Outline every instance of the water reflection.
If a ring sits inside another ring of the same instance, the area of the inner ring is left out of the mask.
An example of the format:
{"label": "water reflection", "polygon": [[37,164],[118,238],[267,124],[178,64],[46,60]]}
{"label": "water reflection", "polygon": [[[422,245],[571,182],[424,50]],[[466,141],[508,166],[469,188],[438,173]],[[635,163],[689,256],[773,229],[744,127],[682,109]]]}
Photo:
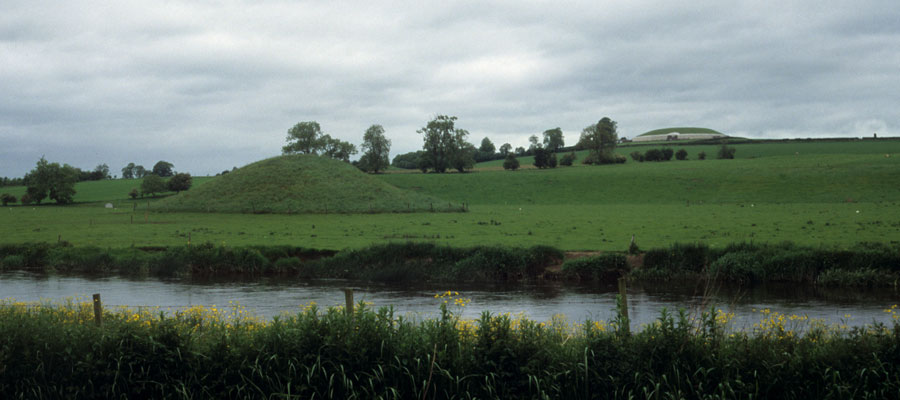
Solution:
{"label": "water reflection", "polygon": [[[224,279],[167,279],[44,274],[8,272],[0,274],[0,297],[28,301],[48,300],[59,301],[78,296],[87,299],[93,293],[101,293],[106,306],[155,306],[173,308],[201,305],[227,306],[231,302],[236,302],[260,315],[268,317],[285,312],[294,313],[303,305],[314,302],[323,307],[343,304],[344,298],[341,288],[354,288],[356,300],[373,303],[375,307],[393,305],[398,312],[411,318],[436,317],[441,300],[433,298],[436,293],[454,289],[473,301],[461,311],[464,318],[477,318],[482,312],[519,314],[540,321],[548,320],[555,314],[562,313],[572,321],[581,322],[587,319],[608,321],[614,319],[616,285],[581,285],[557,282],[537,284],[441,284],[427,283],[399,286],[366,282],[272,278],[246,280]],[[795,313],[853,326],[890,319],[882,310],[899,301],[895,290],[830,289],[799,285],[772,284],[747,288],[664,282],[656,284],[642,284],[629,287],[629,312],[635,327],[654,321],[664,307],[673,312],[682,308],[693,314],[714,307],[736,313],[738,326],[750,326],[761,318],[757,311],[766,308],[788,314]]]}

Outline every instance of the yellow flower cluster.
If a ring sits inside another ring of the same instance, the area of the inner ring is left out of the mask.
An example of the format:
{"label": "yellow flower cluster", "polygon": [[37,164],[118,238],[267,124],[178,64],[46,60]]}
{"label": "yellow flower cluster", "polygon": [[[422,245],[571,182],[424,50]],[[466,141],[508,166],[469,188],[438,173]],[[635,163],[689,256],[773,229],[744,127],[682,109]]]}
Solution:
{"label": "yellow flower cluster", "polygon": [[896,320],[900,320],[900,314],[898,314],[897,310],[898,306],[896,303],[889,308],[884,310],[884,312],[890,314],[892,319],[896,321]]}

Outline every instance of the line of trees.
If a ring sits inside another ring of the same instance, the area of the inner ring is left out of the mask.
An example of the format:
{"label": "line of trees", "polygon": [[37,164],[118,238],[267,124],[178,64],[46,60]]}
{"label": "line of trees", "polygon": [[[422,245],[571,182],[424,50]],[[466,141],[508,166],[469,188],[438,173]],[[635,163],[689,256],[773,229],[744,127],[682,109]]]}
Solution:
{"label": "line of trees", "polygon": [[[512,162],[517,157],[531,155],[535,157],[534,165],[540,168],[553,168],[560,164],[565,165],[572,165],[576,158],[574,150],[590,149],[590,155],[582,162],[589,164],[621,163],[625,161],[624,157],[615,155],[614,151],[618,142],[617,123],[606,117],[584,128],[577,145],[572,148],[565,148],[565,139],[562,129],[558,127],[546,130],[542,133],[542,137],[535,135],[529,136],[529,148],[519,147],[513,149],[511,144],[505,143],[498,147],[487,137],[483,138],[478,149],[466,141],[469,131],[455,127],[457,116],[438,115],[417,132],[423,135],[423,150],[396,155],[391,163],[396,167],[406,169],[418,168],[423,171],[444,172],[451,168],[463,172],[473,167],[475,162],[504,159],[504,168],[509,169],[517,169],[519,165],[518,161]],[[558,160],[557,154],[565,149],[572,152],[563,156],[562,162]]]}
{"label": "line of trees", "polygon": [[[350,157],[358,153],[356,146],[351,143],[335,138],[323,133],[320,125],[315,121],[304,121],[296,124],[288,130],[287,143],[282,149],[282,154],[308,154],[325,156],[346,162],[350,162]],[[361,146],[363,153],[360,159],[353,164],[365,171],[376,173],[384,171],[389,165],[389,154],[391,141],[385,137],[383,126],[375,124],[370,126],[363,135],[363,142]]]}

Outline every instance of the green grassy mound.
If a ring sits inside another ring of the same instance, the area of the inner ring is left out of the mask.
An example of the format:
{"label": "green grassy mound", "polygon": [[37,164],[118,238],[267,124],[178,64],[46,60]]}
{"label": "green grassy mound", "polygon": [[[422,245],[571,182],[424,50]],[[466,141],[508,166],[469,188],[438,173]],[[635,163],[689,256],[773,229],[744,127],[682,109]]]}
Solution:
{"label": "green grassy mound", "polygon": [[230,173],[211,180],[203,185],[158,202],[157,210],[238,213],[362,213],[409,212],[436,210],[461,210],[461,205],[455,204],[448,208],[448,201],[400,189],[364,173],[347,163],[323,157],[304,155],[291,155],[271,158],[251,164]]}
{"label": "green grassy mound", "polygon": [[653,130],[644,133],[638,136],[667,135],[672,133],[689,134],[721,134],[723,133],[710,129],[706,128],[692,127],[671,127],[669,128],[665,128]]}

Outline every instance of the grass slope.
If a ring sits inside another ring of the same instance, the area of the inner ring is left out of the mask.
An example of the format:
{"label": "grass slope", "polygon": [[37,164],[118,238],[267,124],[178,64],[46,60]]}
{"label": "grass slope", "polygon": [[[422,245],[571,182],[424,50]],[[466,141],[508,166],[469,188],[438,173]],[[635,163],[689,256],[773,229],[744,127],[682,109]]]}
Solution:
{"label": "grass slope", "polygon": [[216,178],[204,185],[158,202],[157,208],[172,211],[243,213],[369,213],[426,211],[432,209],[432,204],[437,205],[437,210],[447,210],[439,205],[447,203],[437,198],[400,189],[360,171],[350,164],[328,158],[308,155],[290,155],[271,158],[251,164],[225,175]]}
{"label": "grass slope", "polygon": [[[627,163],[618,165],[561,167],[549,170],[480,170],[465,174],[382,174],[373,178],[421,194],[471,204],[468,213],[253,215],[249,214],[177,213],[145,213],[146,208],[159,211],[162,200],[138,200],[136,213],[130,200],[112,201],[118,209],[104,209],[102,204],[68,207],[53,206],[0,208],[0,243],[67,240],[74,244],[112,247],[173,245],[208,241],[229,246],[282,244],[336,250],[400,241],[425,241],[454,246],[497,245],[550,245],[566,250],[625,250],[633,233],[642,248],[663,248],[675,242],[702,242],[714,247],[736,242],[774,243],[789,240],[801,245],[847,247],[863,241],[900,244],[900,141],[772,142],[735,145],[737,160],[697,160],[696,153],[703,150],[712,158],[717,146],[683,146],[689,153],[689,161]],[[653,147],[620,148],[624,154]],[[123,187],[109,192],[124,197]],[[216,182],[217,177],[191,191]]]}
{"label": "grass slope", "polygon": [[653,130],[644,133],[638,136],[666,135],[668,134],[677,132],[683,134],[721,134],[721,132],[706,128],[692,127],[671,127],[669,128],[665,128]]}

